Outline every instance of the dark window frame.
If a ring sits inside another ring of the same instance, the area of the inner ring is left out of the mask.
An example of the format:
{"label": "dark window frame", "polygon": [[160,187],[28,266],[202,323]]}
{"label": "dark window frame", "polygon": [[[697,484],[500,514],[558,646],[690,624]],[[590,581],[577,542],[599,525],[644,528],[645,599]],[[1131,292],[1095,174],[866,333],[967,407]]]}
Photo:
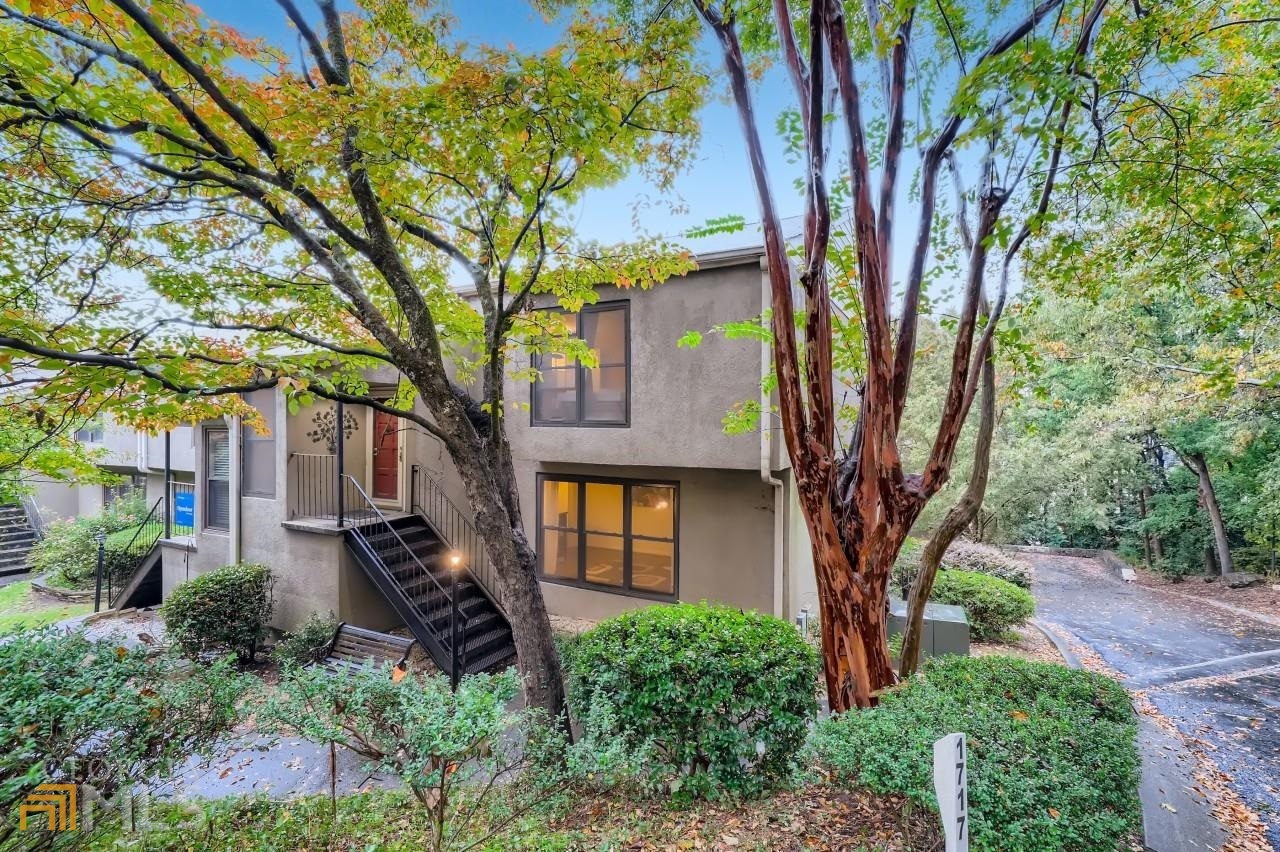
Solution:
{"label": "dark window frame", "polygon": [[215,434],[222,434],[229,457],[232,449],[229,429],[225,427],[206,427],[203,431],[202,451],[203,455],[203,469],[202,474],[205,497],[203,501],[205,507],[202,519],[203,529],[224,532],[230,532],[231,513],[234,509],[231,501],[240,498],[231,491],[231,466],[235,461],[228,457],[227,496],[227,513],[226,526],[215,525],[211,518],[215,503],[212,497],[210,483],[214,481],[211,476],[210,459],[210,437]]}
{"label": "dark window frame", "polygon": [[[550,312],[576,316],[578,320],[576,338],[583,339],[584,330],[583,315],[608,311],[621,311],[623,315],[625,362],[625,387],[624,416],[621,421],[605,421],[587,420],[583,419],[585,374],[594,368],[584,366],[579,362],[575,362],[576,415],[574,420],[555,421],[538,419],[537,380],[530,382],[530,425],[536,427],[607,428],[629,428],[631,424],[632,357],[630,311],[630,300],[621,299],[601,302],[583,306],[577,313],[558,307],[540,309]],[[535,364],[536,368],[541,370],[541,364]],[[544,356],[537,355],[536,360]]]}
{"label": "dark window frame", "polygon": [[[536,574],[541,582],[664,602],[678,601],[680,592],[680,482],[672,480],[644,479],[541,472],[536,475]],[[620,537],[623,543],[623,586],[616,586],[591,582],[586,579],[586,542],[589,534],[586,525],[586,484],[623,485],[623,531]],[[672,488],[674,499],[671,539],[632,535],[631,490],[633,486],[659,486]],[[672,593],[668,594],[630,587],[632,568],[632,543],[636,538],[646,541],[672,542]],[[570,579],[549,575],[544,571],[543,533],[547,528],[578,535],[577,579]],[[576,483],[578,487],[578,520],[575,528],[543,524],[543,503],[544,485],[546,481]]]}

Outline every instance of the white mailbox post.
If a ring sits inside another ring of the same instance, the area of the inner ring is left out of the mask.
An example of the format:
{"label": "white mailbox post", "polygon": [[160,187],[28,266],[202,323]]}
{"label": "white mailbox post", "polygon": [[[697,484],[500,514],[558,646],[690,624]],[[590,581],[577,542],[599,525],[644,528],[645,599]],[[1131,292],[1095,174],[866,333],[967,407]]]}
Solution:
{"label": "white mailbox post", "polygon": [[965,735],[961,733],[951,733],[936,741],[933,746],[934,756],[933,766],[936,791],[944,833],[946,852],[968,852],[967,754]]}

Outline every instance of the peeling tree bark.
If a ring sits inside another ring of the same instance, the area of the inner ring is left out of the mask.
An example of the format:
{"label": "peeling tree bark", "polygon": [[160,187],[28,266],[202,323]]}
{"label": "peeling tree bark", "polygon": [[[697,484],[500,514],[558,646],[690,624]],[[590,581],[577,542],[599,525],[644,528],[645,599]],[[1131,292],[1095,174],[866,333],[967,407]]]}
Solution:
{"label": "peeling tree bark", "polygon": [[[919,303],[934,223],[938,173],[967,120],[961,113],[949,114],[925,152],[917,235],[896,331],[891,320],[891,255],[915,8],[903,10],[891,39],[877,29],[871,38],[886,49],[887,61],[878,62],[887,103],[878,202],[872,199],[869,147],[844,4],[833,0],[813,0],[808,5],[807,57],[802,57],[790,2],[771,2],[783,55],[802,118],[806,162],[805,179],[804,250],[795,282],[771,188],[743,52],[731,4],[691,0],[697,13],[717,39],[741,127],[760,208],[769,276],[779,416],[811,542],[819,597],[824,660],[830,708],[835,712],[874,705],[880,692],[896,681],[887,648],[887,593],[892,564],[918,514],[949,477],[957,442],[993,348],[993,334],[1003,308],[1007,276],[984,328],[977,323],[988,241],[1009,188],[992,186],[990,162],[985,162],[978,229],[957,323],[956,341],[943,411],[928,462],[920,475],[904,474],[897,441],[914,359]],[[835,440],[830,295],[826,273],[832,214],[827,194],[823,105],[829,71],[848,145],[849,198],[866,364],[859,419],[842,458]],[[1062,5],[1062,0],[1042,0],[976,58],[969,71],[1014,48]],[[1045,213],[1059,163],[1069,104],[1061,106],[1059,133],[1042,174],[1036,217]],[[1070,71],[1088,49],[1106,0],[1094,0],[1081,25]],[[803,359],[795,328],[794,284],[804,292]],[[1030,217],[1006,252],[1006,264],[1031,232]]]}

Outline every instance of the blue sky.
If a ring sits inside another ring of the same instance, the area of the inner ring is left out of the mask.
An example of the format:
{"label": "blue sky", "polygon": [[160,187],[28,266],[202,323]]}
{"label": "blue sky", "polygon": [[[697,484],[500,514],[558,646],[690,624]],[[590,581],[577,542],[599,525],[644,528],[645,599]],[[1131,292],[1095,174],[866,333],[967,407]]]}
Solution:
{"label": "blue sky", "polygon": [[[577,228],[584,237],[610,242],[625,240],[634,233],[633,208],[640,203],[639,222],[651,234],[676,235],[713,217],[739,213],[752,223],[759,218],[755,192],[752,185],[735,112],[726,102],[708,103],[701,116],[702,142],[695,160],[680,179],[673,195],[662,196],[653,186],[637,176],[593,195],[577,211]],[[456,35],[470,43],[513,44],[523,51],[548,47],[556,38],[556,27],[547,24],[526,0],[468,0],[449,4],[458,21]],[[231,25],[247,35],[261,36],[296,53],[296,33],[286,25],[282,11],[272,0],[196,0],[207,15]],[[773,150],[770,160],[773,182],[780,191],[787,188],[796,171],[784,168],[781,145],[772,132],[773,121],[786,104],[786,81],[774,73],[763,82],[757,103],[761,116],[768,121],[766,140]],[[781,192],[779,206],[783,216],[800,214],[801,198],[793,192]],[[688,208],[686,213],[672,217],[669,203],[647,204],[666,200]],[[298,6],[308,13],[310,4],[303,0]]]}

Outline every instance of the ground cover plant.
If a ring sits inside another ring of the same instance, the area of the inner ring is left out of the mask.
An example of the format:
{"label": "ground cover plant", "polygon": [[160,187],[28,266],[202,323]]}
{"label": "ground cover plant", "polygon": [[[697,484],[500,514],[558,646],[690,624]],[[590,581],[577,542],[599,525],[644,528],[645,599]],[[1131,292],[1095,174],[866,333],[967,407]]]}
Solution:
{"label": "ground cover plant", "polygon": [[864,785],[877,792],[901,794],[919,804],[936,810],[932,774],[932,742],[949,732],[964,731],[968,737],[971,849],[1011,851],[1124,849],[1141,826],[1137,789],[1140,770],[1136,742],[1136,717],[1126,690],[1109,678],[1081,670],[996,656],[979,658],[946,657],[927,660],[920,673],[885,695],[875,710],[842,714],[819,723],[812,739],[817,761],[845,783]]}
{"label": "ground cover plant", "polygon": [[[16,633],[0,645],[0,822],[0,849],[19,828],[18,805],[37,785],[48,783],[87,783],[108,799],[123,785],[162,776],[178,761],[212,746],[236,719],[235,706],[248,684],[224,659],[193,668],[175,655],[148,656],[146,650],[128,650],[109,641],[95,643],[79,633],[41,630]],[[74,831],[50,834],[31,829],[20,836],[25,850],[77,844]]]}

